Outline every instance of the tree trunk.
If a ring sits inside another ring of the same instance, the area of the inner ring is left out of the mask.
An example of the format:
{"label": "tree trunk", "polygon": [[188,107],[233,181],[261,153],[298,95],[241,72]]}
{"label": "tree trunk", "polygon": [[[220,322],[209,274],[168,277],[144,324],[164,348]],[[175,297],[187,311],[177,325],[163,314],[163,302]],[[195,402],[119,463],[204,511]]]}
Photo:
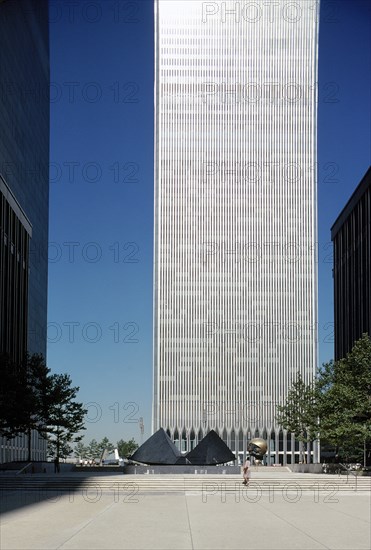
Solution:
{"label": "tree trunk", "polygon": [[366,468],[367,460],[366,443],[366,439],[364,439],[363,456],[364,468]]}
{"label": "tree trunk", "polygon": [[57,430],[56,437],[56,456],[59,462],[60,446],[60,442],[59,425]]}
{"label": "tree trunk", "polygon": [[30,462],[31,462],[31,449],[32,433],[31,428],[28,428],[28,433],[27,431],[28,439],[28,456],[27,461]]}
{"label": "tree trunk", "polygon": [[303,432],[300,433],[299,448],[299,460],[300,460],[302,464],[304,464],[306,463],[305,446],[303,440]]}

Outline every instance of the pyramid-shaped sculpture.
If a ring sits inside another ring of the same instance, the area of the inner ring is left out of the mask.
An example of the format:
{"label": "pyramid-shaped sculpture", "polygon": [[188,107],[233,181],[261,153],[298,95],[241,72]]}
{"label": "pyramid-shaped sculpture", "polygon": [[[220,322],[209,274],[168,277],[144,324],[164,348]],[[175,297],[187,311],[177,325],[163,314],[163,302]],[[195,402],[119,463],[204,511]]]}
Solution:
{"label": "pyramid-shaped sculpture", "polygon": [[225,463],[236,460],[236,458],[229,448],[218,435],[214,430],[211,430],[198,444],[195,448],[186,455],[187,463],[194,465],[211,465]]}
{"label": "pyramid-shaped sculpture", "polygon": [[157,431],[136,450],[129,460],[146,464],[159,465],[174,465],[181,455],[180,452],[162,427]]}

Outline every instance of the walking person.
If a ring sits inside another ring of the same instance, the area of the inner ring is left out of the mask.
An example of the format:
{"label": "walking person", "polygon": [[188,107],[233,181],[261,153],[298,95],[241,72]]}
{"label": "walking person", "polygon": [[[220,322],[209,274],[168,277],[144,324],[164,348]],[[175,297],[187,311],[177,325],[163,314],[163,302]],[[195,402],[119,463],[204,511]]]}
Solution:
{"label": "walking person", "polygon": [[243,481],[242,483],[247,486],[249,485],[250,477],[251,471],[250,473],[250,468],[251,464],[249,459],[246,459],[246,460],[243,467]]}
{"label": "walking person", "polygon": [[59,457],[57,455],[54,460],[54,473],[59,473],[60,471]]}

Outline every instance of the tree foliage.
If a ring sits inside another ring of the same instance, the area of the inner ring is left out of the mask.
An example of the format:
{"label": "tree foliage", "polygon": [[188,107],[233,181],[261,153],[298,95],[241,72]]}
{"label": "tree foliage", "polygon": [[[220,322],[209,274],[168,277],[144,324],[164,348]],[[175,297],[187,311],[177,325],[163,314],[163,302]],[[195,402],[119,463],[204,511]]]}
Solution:
{"label": "tree foliage", "polygon": [[42,401],[45,390],[50,369],[46,367],[45,362],[42,355],[34,354],[36,355],[27,355],[24,361],[19,364],[12,362],[8,356],[2,356],[1,360],[1,364],[2,381],[0,393],[0,431],[3,436],[11,438],[22,433],[27,433],[33,429],[38,429],[41,421],[43,420],[41,412],[42,408]]}
{"label": "tree foliage", "polygon": [[362,447],[364,443],[371,440],[371,338],[365,333],[355,344],[346,357],[338,361],[331,361],[323,365],[314,384],[306,385],[299,375],[294,381],[288,393],[285,404],[278,408],[277,422],[285,429],[295,434],[298,440],[303,442],[315,439],[318,433],[322,442],[333,446],[337,452],[347,456],[354,456]]}
{"label": "tree foliage", "polygon": [[79,387],[73,387],[71,377],[67,374],[54,374],[49,376],[43,403],[44,410],[43,415],[44,423],[42,431],[47,436],[49,446],[55,450],[54,456],[60,457],[63,449],[65,453],[68,448],[70,453],[72,452],[71,443],[80,441],[83,437],[77,434],[84,429],[84,417],[87,411],[80,402],[75,401]]}
{"label": "tree foliage", "polygon": [[104,437],[99,443],[96,439],[92,439],[86,446],[81,441],[76,445],[74,450],[75,456],[91,460],[96,460],[101,458],[106,449],[108,454],[112,453],[114,450],[114,446],[107,437]]}
{"label": "tree foliage", "polygon": [[74,448],[74,454],[76,458],[78,458],[83,459],[87,457],[88,451],[88,447],[84,445],[84,443],[80,440],[76,445]]}
{"label": "tree foliage", "polygon": [[131,456],[135,451],[138,447],[138,445],[135,441],[134,438],[133,438],[128,441],[125,441],[122,439],[117,442],[117,446],[120,458],[125,458]]}
{"label": "tree foliage", "polygon": [[371,440],[371,338],[365,333],[361,339],[356,342],[350,353],[343,359],[323,365],[319,375],[317,384],[316,405],[317,413],[319,418],[321,439],[333,445],[337,451],[341,451],[346,454],[350,449],[362,447],[363,442]]}
{"label": "tree foliage", "polygon": [[99,455],[99,445],[96,439],[92,439],[88,445],[87,446],[87,458],[90,459],[97,459]]}
{"label": "tree foliage", "polygon": [[303,443],[313,441],[316,437],[318,430],[316,413],[314,408],[315,400],[315,389],[314,384],[306,384],[303,379],[300,373],[298,373],[290,388],[284,405],[277,407],[277,411],[276,421],[285,429],[294,434],[296,438],[300,443],[301,453],[305,456],[303,452]]}
{"label": "tree foliage", "polygon": [[39,354],[27,355],[23,362],[16,364],[6,356],[1,356],[2,382],[0,392],[0,434],[10,439],[25,432],[28,436],[28,460],[31,460],[31,431],[35,430],[48,439],[49,454],[54,446],[54,454],[58,453],[58,456],[65,456],[71,450],[69,444],[79,438],[74,435],[83,428],[83,418],[86,412],[80,403],[75,401],[78,389],[71,386],[71,378],[66,374],[50,374],[50,370],[46,365],[43,356]]}
{"label": "tree foliage", "polygon": [[[63,459],[69,458],[73,451],[73,449],[69,443],[67,441],[61,440],[60,443],[58,453],[58,459],[62,458]],[[52,458],[56,458],[57,455],[55,442],[51,441],[48,439],[47,451],[48,457]]]}
{"label": "tree foliage", "polygon": [[31,460],[31,436],[32,430],[40,431],[44,421],[44,406],[43,402],[46,390],[50,370],[46,365],[43,356],[39,354],[29,355],[28,353],[24,360],[18,364],[14,363],[6,356],[2,356],[2,380],[0,396],[0,431],[2,435],[10,439],[22,433],[26,433],[28,437],[28,460]]}
{"label": "tree foliage", "polygon": [[98,445],[98,449],[100,454],[99,457],[101,457],[102,456],[104,451],[107,451],[107,454],[109,454],[113,452],[115,447],[114,446],[109,440],[107,437],[104,437],[100,443]]}
{"label": "tree foliage", "polygon": [[[86,446],[80,441],[74,448],[75,456],[92,460],[100,459],[104,450],[107,450],[109,454],[113,452],[115,448],[108,438],[104,437],[99,443],[96,439],[92,439]],[[130,456],[138,447],[138,445],[133,438],[127,441],[122,439],[117,442],[116,448],[118,449],[119,455],[122,458]]]}

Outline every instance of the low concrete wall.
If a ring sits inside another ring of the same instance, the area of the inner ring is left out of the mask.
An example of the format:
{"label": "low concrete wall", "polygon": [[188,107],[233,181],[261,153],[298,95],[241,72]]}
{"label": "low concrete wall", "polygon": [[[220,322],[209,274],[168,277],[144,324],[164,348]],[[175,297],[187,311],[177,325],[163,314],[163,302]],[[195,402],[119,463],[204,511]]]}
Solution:
{"label": "low concrete wall", "polygon": [[293,464],[291,465],[287,465],[287,466],[292,472],[297,473],[312,473],[316,474],[323,473],[321,464]]}
{"label": "low concrete wall", "polygon": [[[32,470],[28,469],[26,473],[38,473],[36,474],[45,473],[54,473],[54,462],[33,462],[32,466]],[[62,463],[61,461],[60,466],[60,472],[72,472],[74,467],[74,464],[66,463]]]}
{"label": "low concrete wall", "polygon": [[182,475],[187,474],[208,474],[212,475],[239,474],[241,473],[241,466],[211,466],[183,465],[172,466],[170,465],[152,465],[146,466],[129,464],[131,465],[125,465],[124,474],[137,475],[167,474],[178,474]]}
{"label": "low concrete wall", "polygon": [[[27,474],[31,474],[54,473],[54,462],[40,461],[36,461],[29,463],[25,461],[23,462],[18,462],[8,463],[1,465],[1,470],[5,471],[11,471],[20,475]],[[68,463],[60,463],[60,472],[68,472],[73,471],[74,464]]]}
{"label": "low concrete wall", "polygon": [[[66,463],[60,463],[60,472],[64,473],[65,472],[72,472],[74,469],[74,464]],[[46,462],[48,463],[44,463],[44,469],[46,468],[47,473],[51,473],[54,472],[54,463]]]}
{"label": "low concrete wall", "polygon": [[[294,465],[288,465],[288,467],[292,472],[299,473],[313,473],[318,474],[322,473],[325,475],[322,468],[322,464],[296,464]],[[367,476],[371,476],[371,471],[357,470],[351,470],[347,472],[345,469],[341,469],[340,475]],[[334,464],[327,464],[328,470],[326,473],[328,475],[339,475],[338,470],[337,472],[338,465]]]}

